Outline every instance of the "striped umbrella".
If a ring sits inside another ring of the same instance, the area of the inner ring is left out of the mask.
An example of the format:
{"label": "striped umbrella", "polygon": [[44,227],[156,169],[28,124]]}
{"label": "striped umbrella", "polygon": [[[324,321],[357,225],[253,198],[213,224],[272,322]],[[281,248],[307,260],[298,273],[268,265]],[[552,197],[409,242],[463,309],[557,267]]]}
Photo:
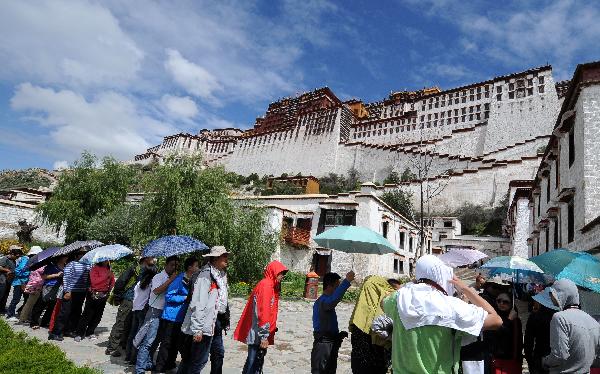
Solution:
{"label": "striped umbrella", "polygon": [[123,257],[133,254],[132,250],[123,245],[117,244],[107,245],[95,248],[90,251],[83,256],[79,261],[86,264],[95,264],[100,262],[117,260]]}
{"label": "striped umbrella", "polygon": [[53,255],[53,257],[57,257],[67,255],[85,247],[92,249],[97,247],[103,245],[103,243],[99,241],[95,240],[90,240],[88,241],[76,241],[68,245],[64,246]]}
{"label": "striped umbrella", "polygon": [[189,236],[177,235],[172,235],[168,236],[162,237],[151,242],[144,247],[142,254],[143,257],[166,257],[199,251],[205,251],[209,249],[208,246],[200,241]]}

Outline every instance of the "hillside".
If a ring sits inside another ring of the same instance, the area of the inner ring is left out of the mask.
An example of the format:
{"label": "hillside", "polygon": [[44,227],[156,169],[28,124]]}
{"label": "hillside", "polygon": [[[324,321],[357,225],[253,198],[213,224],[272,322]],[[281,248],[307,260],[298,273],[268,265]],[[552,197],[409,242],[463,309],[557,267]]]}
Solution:
{"label": "hillside", "polygon": [[30,168],[32,169],[16,170],[6,170],[0,171],[0,190],[6,190],[18,188],[30,188],[49,187],[56,182],[56,178],[51,173],[44,169],[36,168]]}

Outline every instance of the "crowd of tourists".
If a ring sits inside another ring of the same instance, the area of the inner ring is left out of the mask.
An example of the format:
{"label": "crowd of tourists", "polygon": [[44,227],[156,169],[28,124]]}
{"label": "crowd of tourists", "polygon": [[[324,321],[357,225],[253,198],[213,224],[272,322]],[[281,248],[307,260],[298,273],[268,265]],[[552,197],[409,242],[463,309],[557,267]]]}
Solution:
{"label": "crowd of tourists", "polygon": [[[311,374],[335,374],[341,343],[350,335],[352,372],[361,374],[408,373],[452,373],[460,369],[464,373],[522,373],[524,356],[531,373],[588,373],[600,363],[600,323],[579,308],[578,288],[570,280],[559,280],[533,297],[524,337],[512,286],[479,275],[474,285],[468,286],[453,275],[453,269],[434,256],[427,255],[417,259],[414,280],[403,285],[396,280],[372,275],[364,279],[349,324],[349,332],[341,331],[335,309],[356,277],[352,270],[343,278],[335,273],[324,274],[322,295],[314,302],[312,319],[314,339],[311,355]],[[5,313],[8,321],[28,325],[33,329],[48,328],[48,340],[62,341],[68,336],[78,343],[83,339],[97,339],[95,332],[108,302],[119,307],[109,336],[106,355],[121,356],[135,368],[135,373],[155,372],[200,373],[210,359],[210,373],[221,373],[225,354],[223,335],[230,328],[229,291],[227,276],[229,253],[225,247],[215,245],[203,258],[187,257],[181,265],[177,256],[167,257],[160,272],[155,258],[144,257],[115,279],[108,260],[90,266],[80,261],[86,250],[55,258],[44,267],[31,271],[27,267],[28,257],[40,252],[41,248],[32,247],[27,257],[19,246],[12,246],[8,255],[0,257],[0,312]],[[273,261],[266,266],[263,279],[253,288],[232,337],[248,346],[243,374],[262,373],[266,354],[276,335],[281,283],[288,270],[281,262]],[[7,298],[12,288],[12,298],[9,304]]]}

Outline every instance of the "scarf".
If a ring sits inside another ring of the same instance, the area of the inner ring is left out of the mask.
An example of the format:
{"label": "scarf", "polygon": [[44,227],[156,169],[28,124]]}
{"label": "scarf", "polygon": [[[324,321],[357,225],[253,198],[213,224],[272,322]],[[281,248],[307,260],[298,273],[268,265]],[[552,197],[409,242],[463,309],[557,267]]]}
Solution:
{"label": "scarf", "polygon": [[[426,283],[409,283],[397,291],[397,304],[399,316],[404,327],[408,330],[419,327],[432,325],[454,329],[476,336],[480,334],[487,312],[482,308],[468,304],[457,298],[445,295],[439,290]],[[450,281],[453,276],[453,270],[432,254],[421,257],[416,264],[416,280],[427,279],[436,283],[450,295],[454,295],[454,289]]]}
{"label": "scarf", "polygon": [[383,276],[368,276],[365,280],[360,290],[358,298],[350,319],[350,326],[354,325],[363,332],[367,334],[370,334],[373,321],[376,317],[383,314],[380,304],[384,297],[394,290]]}
{"label": "scarf", "polygon": [[218,313],[225,313],[227,309],[228,301],[228,288],[227,275],[225,271],[221,271],[210,265],[210,271],[213,278],[218,286],[218,292],[217,309]]}

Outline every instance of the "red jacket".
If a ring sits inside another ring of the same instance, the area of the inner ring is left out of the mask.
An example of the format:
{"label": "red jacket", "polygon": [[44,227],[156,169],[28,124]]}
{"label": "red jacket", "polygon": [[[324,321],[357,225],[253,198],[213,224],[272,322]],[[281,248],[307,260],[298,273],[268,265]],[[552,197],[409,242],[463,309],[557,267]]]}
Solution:
{"label": "red jacket", "polygon": [[274,344],[274,335],[276,330],[276,326],[278,313],[279,291],[280,286],[276,280],[277,275],[288,270],[280,261],[273,261],[266,266],[264,277],[255,287],[250,296],[238,323],[234,335],[234,339],[247,344],[260,344],[261,339],[268,339],[270,345]]}

